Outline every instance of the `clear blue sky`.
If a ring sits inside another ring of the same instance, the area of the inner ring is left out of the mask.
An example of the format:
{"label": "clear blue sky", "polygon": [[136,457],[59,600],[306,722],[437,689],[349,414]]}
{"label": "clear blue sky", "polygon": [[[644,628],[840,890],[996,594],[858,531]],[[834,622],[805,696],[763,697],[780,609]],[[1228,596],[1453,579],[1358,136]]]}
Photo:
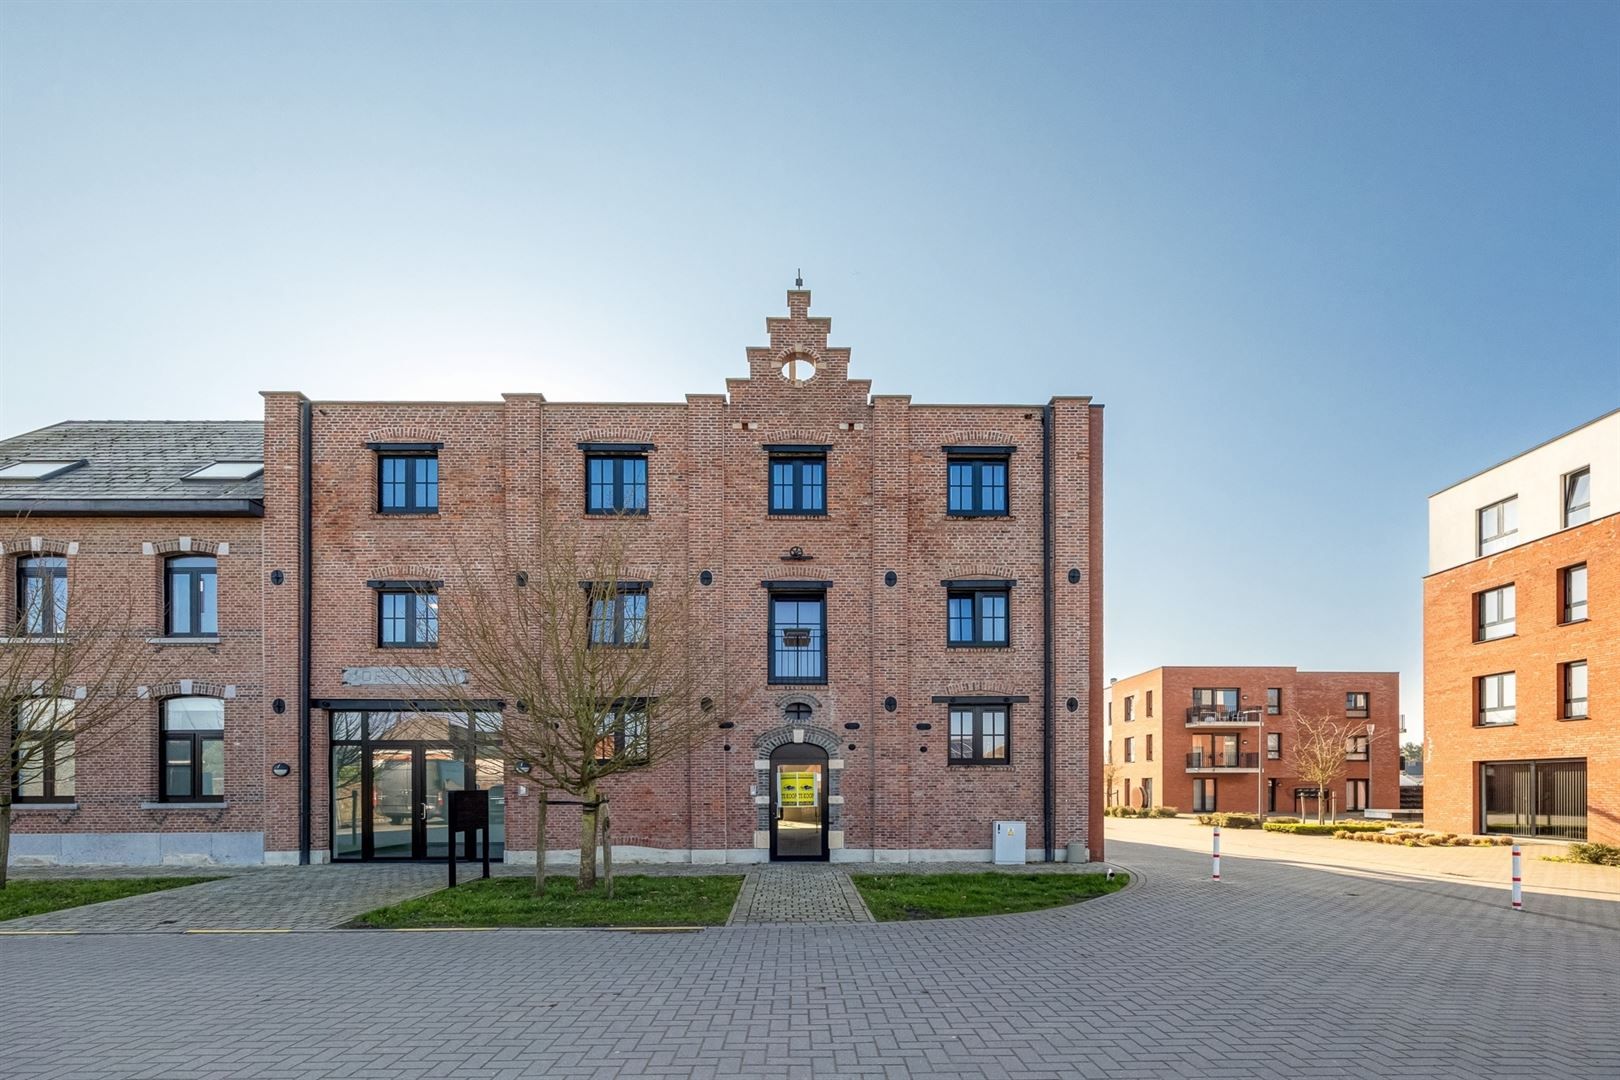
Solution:
{"label": "clear blue sky", "polygon": [[1420,585],[1427,493],[1620,402],[1620,4],[1529,4],[560,6],[536,4],[29,4],[0,4],[0,435],[70,418],[255,416],[260,388],[296,388],[319,397],[477,398],[526,389],[562,399],[668,399],[723,387],[800,267],[858,375],[922,401],[1037,400],[1084,392],[1107,404],[1107,673],[1121,676],[1161,663],[1267,663],[1401,670],[1408,717],[1420,714]]}

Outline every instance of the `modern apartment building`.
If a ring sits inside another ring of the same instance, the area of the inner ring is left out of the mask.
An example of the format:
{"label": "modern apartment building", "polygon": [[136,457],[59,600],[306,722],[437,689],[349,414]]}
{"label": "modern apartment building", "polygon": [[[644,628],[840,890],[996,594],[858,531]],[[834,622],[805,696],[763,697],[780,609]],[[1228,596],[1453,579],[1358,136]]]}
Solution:
{"label": "modern apartment building", "polygon": [[[711,862],[790,858],[878,860],[989,858],[994,820],[1025,821],[1034,859],[1100,858],[1102,407],[1081,396],[1034,405],[925,405],[849,377],[849,349],[828,345],[830,320],[809,315],[810,293],[793,290],[787,316],[767,319],[768,345],[747,349],[747,376],[673,403],[561,403],[524,393],[485,403],[313,401],[296,392],[264,393],[262,423],[64,423],[0,442],[0,512],[7,523],[3,601],[19,628],[0,648],[29,648],[99,605],[133,604],[166,678],[144,687],[136,723],[110,744],[63,748],[42,774],[19,781],[13,859],[24,862],[302,861],[445,857],[449,840],[438,796],[457,787],[489,789],[499,849],[513,862],[536,853],[534,792],[517,763],[443,702],[419,697],[424,668],[469,679],[455,641],[438,637],[438,597],[455,592],[459,552],[489,551],[518,566],[536,553],[543,523],[580,531],[627,528],[642,604],[680,593],[714,708],[709,736],[690,753],[608,781],[619,858]],[[578,843],[578,822],[551,813],[547,848],[561,859]],[[784,808],[782,775],[812,776],[811,799]],[[494,714],[513,706],[490,695],[483,703]]]}
{"label": "modern apartment building", "polygon": [[1490,832],[1620,844],[1620,637],[1620,409],[1435,493],[1429,500],[1429,572],[1424,581],[1425,812],[1429,824],[1460,833]]}
{"label": "modern apartment building", "polygon": [[[1310,672],[1291,667],[1162,667],[1110,682],[1104,697],[1109,734],[1105,752],[1105,797],[1109,803],[1135,807],[1172,806],[1183,812],[1316,813],[1321,798],[1337,813],[1399,807],[1399,675],[1392,672]],[[1328,717],[1348,725],[1343,774],[1335,789],[1324,793],[1297,776],[1298,717]]]}

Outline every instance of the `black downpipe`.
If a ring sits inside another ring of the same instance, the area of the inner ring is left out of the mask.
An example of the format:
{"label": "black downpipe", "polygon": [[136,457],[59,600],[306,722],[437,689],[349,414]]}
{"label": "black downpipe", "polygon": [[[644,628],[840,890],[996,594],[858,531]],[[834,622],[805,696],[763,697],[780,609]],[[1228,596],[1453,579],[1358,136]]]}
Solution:
{"label": "black downpipe", "polygon": [[313,411],[311,403],[306,400],[300,406],[299,492],[299,633],[298,676],[299,758],[299,865],[309,865],[311,858],[311,826],[312,804],[311,768],[310,694],[312,585],[312,484],[311,480]]}
{"label": "black downpipe", "polygon": [[1045,862],[1055,861],[1055,770],[1054,696],[1056,692],[1055,683],[1054,601],[1052,464],[1053,442],[1053,407],[1049,404],[1043,408],[1042,504],[1044,685],[1043,702],[1043,836]]}

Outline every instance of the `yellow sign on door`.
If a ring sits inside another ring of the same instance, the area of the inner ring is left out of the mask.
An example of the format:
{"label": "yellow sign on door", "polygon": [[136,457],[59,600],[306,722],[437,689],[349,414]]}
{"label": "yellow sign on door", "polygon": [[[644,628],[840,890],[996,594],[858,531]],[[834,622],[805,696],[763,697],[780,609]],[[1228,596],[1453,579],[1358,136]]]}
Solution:
{"label": "yellow sign on door", "polygon": [[818,805],[817,792],[818,774],[813,771],[791,771],[784,769],[778,771],[779,795],[779,805],[783,807],[812,807]]}

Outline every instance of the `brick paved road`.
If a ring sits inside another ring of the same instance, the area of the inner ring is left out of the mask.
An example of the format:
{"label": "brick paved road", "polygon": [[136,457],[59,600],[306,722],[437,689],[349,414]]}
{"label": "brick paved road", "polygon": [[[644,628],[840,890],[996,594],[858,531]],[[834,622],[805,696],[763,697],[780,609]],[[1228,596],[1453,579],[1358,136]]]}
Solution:
{"label": "brick paved road", "polygon": [[1604,1078],[1620,1076],[1614,1018],[1620,1006],[1620,934],[1602,926],[1604,900],[1561,898],[1558,909],[1514,915],[1496,890],[1429,879],[1361,876],[1340,870],[1231,856],[1222,885],[1209,884],[1207,855],[1164,845],[1116,842],[1113,857],[1144,875],[1131,890],[1059,912],[943,923],[730,927],[689,934],[634,935],[585,932],[329,933],[280,936],[0,938],[0,959],[13,1005],[0,1029],[0,1072],[11,1078],[371,1077],[548,1078],[674,1077],[1221,1078]]}

